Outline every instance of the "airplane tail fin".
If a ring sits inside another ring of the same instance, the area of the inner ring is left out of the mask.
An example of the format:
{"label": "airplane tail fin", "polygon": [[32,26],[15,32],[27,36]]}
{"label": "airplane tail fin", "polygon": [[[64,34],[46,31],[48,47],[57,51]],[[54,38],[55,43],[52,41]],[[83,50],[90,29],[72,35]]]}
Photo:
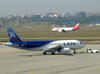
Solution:
{"label": "airplane tail fin", "polygon": [[73,27],[73,30],[75,30],[79,29],[80,23],[77,23],[75,27]]}
{"label": "airplane tail fin", "polygon": [[21,40],[13,30],[12,28],[7,28],[9,39],[11,43],[14,43],[18,44],[23,41],[21,41]]}

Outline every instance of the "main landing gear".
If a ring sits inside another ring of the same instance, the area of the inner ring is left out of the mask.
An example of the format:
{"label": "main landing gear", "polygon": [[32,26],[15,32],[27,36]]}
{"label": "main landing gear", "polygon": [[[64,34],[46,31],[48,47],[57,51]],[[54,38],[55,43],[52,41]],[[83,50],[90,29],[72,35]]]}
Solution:
{"label": "main landing gear", "polygon": [[76,54],[76,50],[74,48],[73,51],[74,49],[74,54]]}
{"label": "main landing gear", "polygon": [[55,55],[55,52],[51,52],[52,55]]}
{"label": "main landing gear", "polygon": [[[44,53],[43,51],[43,55],[46,55],[47,54],[46,50]],[[55,52],[52,51],[51,54],[54,55],[55,55]]]}
{"label": "main landing gear", "polygon": [[46,55],[47,53],[48,52],[43,52],[43,55]]}

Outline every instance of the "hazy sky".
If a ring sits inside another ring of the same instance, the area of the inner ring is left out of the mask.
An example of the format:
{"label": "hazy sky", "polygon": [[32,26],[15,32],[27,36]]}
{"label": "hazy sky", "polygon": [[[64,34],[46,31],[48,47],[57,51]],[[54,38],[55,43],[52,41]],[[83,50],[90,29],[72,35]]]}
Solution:
{"label": "hazy sky", "polygon": [[84,11],[89,12],[96,11],[100,11],[100,0],[0,0],[0,16],[12,15],[16,15],[18,14],[20,15],[25,14],[29,14],[27,13],[32,14],[38,14],[36,13],[44,14],[50,12],[64,13],[69,12],[73,12]]}

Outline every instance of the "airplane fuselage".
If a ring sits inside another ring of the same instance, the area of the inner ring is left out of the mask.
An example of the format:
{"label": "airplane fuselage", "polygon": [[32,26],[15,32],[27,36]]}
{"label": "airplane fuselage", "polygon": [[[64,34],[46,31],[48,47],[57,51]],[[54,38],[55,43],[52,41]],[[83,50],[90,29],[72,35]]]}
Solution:
{"label": "airplane fuselage", "polygon": [[73,29],[72,27],[56,27],[51,30],[53,31],[62,32],[64,29],[65,32],[70,31],[74,30]]}
{"label": "airplane fuselage", "polygon": [[76,26],[72,27],[55,27],[52,29],[50,30],[53,31],[61,32],[65,32],[72,31],[80,29],[79,28],[80,23],[77,23]]}
{"label": "airplane fuselage", "polygon": [[8,45],[6,42],[6,45],[10,46],[14,46],[24,49],[28,50],[32,50],[43,49],[44,51],[49,50],[49,49],[54,47],[57,46],[61,46],[63,48],[78,49],[85,47],[84,46],[84,45],[81,41],[77,40],[59,40],[55,41],[24,41],[21,43],[20,41],[19,45],[15,43],[16,44],[9,43]]}
{"label": "airplane fuselage", "polygon": [[7,28],[9,38],[10,42],[11,43],[6,43],[6,45],[13,47],[14,47],[26,50],[35,50],[40,49],[44,50],[43,54],[47,54],[45,53],[50,52],[53,54],[55,54],[55,52],[69,53],[72,48],[74,51],[74,53],[76,53],[75,50],[78,49],[85,47],[84,46],[84,45],[81,41],[77,40],[62,40],[48,41],[22,41],[17,35],[11,28]]}

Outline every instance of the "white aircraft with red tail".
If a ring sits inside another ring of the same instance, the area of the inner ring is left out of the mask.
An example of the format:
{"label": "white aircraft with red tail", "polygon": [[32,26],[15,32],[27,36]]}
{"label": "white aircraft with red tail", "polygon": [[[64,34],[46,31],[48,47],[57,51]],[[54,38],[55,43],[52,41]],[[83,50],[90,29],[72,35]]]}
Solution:
{"label": "white aircraft with red tail", "polygon": [[78,23],[73,27],[55,27],[51,30],[54,31],[61,32],[65,32],[77,30],[79,29],[80,23]]}

